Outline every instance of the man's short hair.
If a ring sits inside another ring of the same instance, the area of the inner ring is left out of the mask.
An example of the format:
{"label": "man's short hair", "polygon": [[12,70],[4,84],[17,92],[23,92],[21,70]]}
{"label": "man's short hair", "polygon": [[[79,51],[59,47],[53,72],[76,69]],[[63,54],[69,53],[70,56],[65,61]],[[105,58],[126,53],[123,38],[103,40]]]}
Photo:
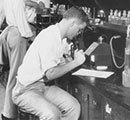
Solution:
{"label": "man's short hair", "polygon": [[82,22],[83,22],[89,23],[88,15],[80,8],[78,6],[74,6],[70,8],[63,14],[63,18],[67,19],[72,18],[77,18],[78,19]]}

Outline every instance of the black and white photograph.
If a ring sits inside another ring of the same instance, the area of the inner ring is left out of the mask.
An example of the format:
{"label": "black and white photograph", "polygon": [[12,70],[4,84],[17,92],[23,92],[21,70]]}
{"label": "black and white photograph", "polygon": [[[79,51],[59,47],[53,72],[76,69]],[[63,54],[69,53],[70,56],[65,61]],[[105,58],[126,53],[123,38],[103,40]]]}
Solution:
{"label": "black and white photograph", "polygon": [[0,120],[130,120],[130,0],[0,0]]}

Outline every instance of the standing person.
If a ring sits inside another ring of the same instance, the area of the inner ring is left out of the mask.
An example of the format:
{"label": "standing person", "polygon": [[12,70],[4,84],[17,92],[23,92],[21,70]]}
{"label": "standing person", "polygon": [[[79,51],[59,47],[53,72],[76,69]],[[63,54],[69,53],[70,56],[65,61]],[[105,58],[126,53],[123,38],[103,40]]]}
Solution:
{"label": "standing person", "polygon": [[4,7],[3,2],[3,0],[0,0],[0,30],[1,28],[1,27],[5,18],[4,9],[3,5]]}
{"label": "standing person", "polygon": [[71,40],[83,30],[86,26],[88,21],[88,17],[85,12],[81,9],[77,7],[72,7],[66,11],[63,16],[63,19],[58,23],[54,25],[52,25],[47,28],[42,30],[37,36],[34,41],[29,48],[23,60],[23,64],[19,67],[16,79],[17,79],[17,82],[13,90],[12,94],[12,98],[15,104],[26,112],[34,114],[40,118],[40,120],[78,120],[80,113],[80,105],[78,101],[72,96],[67,92],[57,86],[53,85],[47,85],[46,82],[48,82],[60,77],[64,75],[70,71],[84,63],[85,59],[84,55],[83,50],[76,50],[74,53],[74,59],[67,61],[63,61],[63,40],[66,38],[70,40]]}
{"label": "standing person", "polygon": [[[3,110],[1,117],[2,117],[2,120],[15,120],[17,117],[17,109],[16,105],[12,102],[12,89],[14,86],[16,82],[16,81],[15,77],[19,66],[22,62],[24,56],[26,52],[28,46],[28,42],[29,40],[33,40],[35,36],[35,32],[36,34],[34,27],[29,24],[32,22],[35,17],[29,16],[27,16],[28,10],[27,12],[26,7],[27,5],[36,9],[42,9],[40,4],[39,3],[28,0],[28,2],[27,2],[24,0],[4,0],[4,10],[6,18],[6,21],[8,25],[2,33],[0,37],[0,45],[3,46],[4,50],[9,62],[9,68],[10,66],[8,79],[6,87],[5,98]],[[31,11],[35,13],[36,15],[36,11]],[[31,22],[30,20],[31,17]],[[32,13],[31,15],[33,15]]]}

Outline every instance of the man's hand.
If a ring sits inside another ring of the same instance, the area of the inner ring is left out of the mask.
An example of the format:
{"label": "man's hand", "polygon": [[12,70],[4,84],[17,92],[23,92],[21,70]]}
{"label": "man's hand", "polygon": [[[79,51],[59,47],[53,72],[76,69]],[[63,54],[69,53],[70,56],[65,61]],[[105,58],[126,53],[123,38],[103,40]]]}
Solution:
{"label": "man's hand", "polygon": [[45,8],[45,7],[44,3],[40,1],[37,5],[37,9],[36,7],[37,13],[43,13],[43,11]]}
{"label": "man's hand", "polygon": [[45,7],[45,5],[41,0],[38,5],[38,6],[40,9],[44,9]]}
{"label": "man's hand", "polygon": [[84,54],[83,50],[75,50],[74,55],[74,61],[78,64],[76,65],[80,65],[84,63],[86,59],[86,58]]}

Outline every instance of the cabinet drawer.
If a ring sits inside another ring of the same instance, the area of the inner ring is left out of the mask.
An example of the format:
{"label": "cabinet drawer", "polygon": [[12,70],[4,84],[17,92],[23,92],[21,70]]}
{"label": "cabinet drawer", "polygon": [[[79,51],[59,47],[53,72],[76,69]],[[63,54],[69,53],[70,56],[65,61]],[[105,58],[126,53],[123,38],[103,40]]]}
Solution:
{"label": "cabinet drawer", "polygon": [[104,120],[130,120],[130,111],[128,111],[122,107],[118,104],[117,104],[106,98],[104,100],[104,113],[103,117],[104,115]]}

